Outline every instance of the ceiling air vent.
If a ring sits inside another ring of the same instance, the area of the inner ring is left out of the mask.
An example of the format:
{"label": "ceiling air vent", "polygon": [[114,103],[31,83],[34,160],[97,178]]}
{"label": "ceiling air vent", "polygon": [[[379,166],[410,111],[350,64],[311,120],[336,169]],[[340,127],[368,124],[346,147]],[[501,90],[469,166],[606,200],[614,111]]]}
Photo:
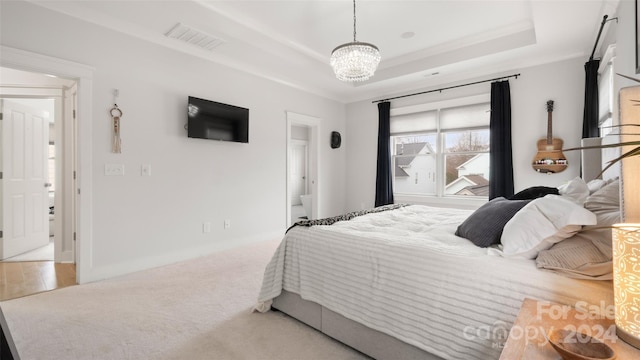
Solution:
{"label": "ceiling air vent", "polygon": [[189,27],[180,23],[179,23],[165,34],[165,36],[185,42],[192,45],[197,46],[203,49],[211,51],[218,46],[225,42],[220,39],[195,29]]}

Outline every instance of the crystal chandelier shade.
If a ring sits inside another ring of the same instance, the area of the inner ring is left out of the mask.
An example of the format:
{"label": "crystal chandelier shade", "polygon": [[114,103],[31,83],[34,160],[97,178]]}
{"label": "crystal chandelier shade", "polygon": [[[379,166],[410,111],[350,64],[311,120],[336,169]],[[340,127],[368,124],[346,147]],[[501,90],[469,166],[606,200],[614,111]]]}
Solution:
{"label": "crystal chandelier shade", "polygon": [[376,46],[369,43],[356,41],[356,15],[355,0],[353,1],[354,17],[354,28],[353,35],[354,41],[349,43],[343,44],[335,48],[332,52],[330,60],[330,64],[334,70],[336,76],[339,80],[349,82],[365,81],[374,75],[381,58],[379,50]]}
{"label": "crystal chandelier shade", "polygon": [[353,42],[341,45],[334,49],[330,59],[330,63],[333,68],[337,78],[342,81],[353,82],[366,80],[373,76],[381,58],[378,48],[372,44],[360,42]]}

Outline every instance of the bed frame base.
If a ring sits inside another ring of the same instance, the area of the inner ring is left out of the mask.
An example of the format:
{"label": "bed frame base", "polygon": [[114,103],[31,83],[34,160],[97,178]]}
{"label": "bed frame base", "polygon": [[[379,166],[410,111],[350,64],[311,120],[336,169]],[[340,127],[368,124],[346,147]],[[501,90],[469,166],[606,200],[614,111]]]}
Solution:
{"label": "bed frame base", "polygon": [[316,303],[302,299],[298,294],[288,292],[283,290],[281,295],[274,299],[272,307],[357,350],[378,360],[391,359],[441,360],[441,358],[381,332],[369,328],[332,311]]}

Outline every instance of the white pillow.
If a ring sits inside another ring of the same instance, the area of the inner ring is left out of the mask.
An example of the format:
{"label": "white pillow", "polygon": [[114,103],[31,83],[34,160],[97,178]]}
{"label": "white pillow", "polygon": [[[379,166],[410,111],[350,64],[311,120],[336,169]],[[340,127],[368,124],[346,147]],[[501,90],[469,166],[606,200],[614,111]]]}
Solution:
{"label": "white pillow", "polygon": [[593,179],[588,182],[587,185],[590,195],[594,193],[602,188],[609,183],[605,180],[599,179]]}
{"label": "white pillow", "polygon": [[533,200],[514,215],[506,224],[501,235],[501,242],[503,246],[503,256],[523,257],[529,259],[534,259],[540,251],[548,249],[554,244],[572,236],[581,229],[583,225],[596,225],[596,215],[562,196],[554,195],[548,195]]}
{"label": "white pillow", "polygon": [[590,194],[589,188],[583,179],[579,177],[577,177],[567,183],[560,186],[558,188],[560,195],[564,196],[570,199],[575,203],[582,206],[587,198]]}
{"label": "white pillow", "polygon": [[584,207],[598,215],[598,212],[603,211],[620,211],[620,184],[619,180],[615,180],[600,189],[589,196],[584,203]]}
{"label": "white pillow", "polygon": [[[621,222],[620,195],[619,181],[615,180],[588,197],[583,207],[596,215],[597,221],[596,229],[599,227],[606,227]],[[592,242],[602,253],[611,255],[612,251],[612,234],[610,228],[595,230],[590,227],[585,227],[581,232],[595,232],[598,236],[592,238]]]}

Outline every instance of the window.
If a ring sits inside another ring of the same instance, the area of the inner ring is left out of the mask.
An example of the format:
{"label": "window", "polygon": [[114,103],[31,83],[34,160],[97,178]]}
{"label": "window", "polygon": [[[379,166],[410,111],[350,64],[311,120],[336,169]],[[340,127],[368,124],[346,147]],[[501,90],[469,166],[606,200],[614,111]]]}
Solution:
{"label": "window", "polygon": [[598,85],[599,107],[599,120],[600,136],[606,136],[612,132],[614,124],[614,114],[617,110],[614,108],[613,104],[617,103],[617,97],[614,88],[613,78],[615,63],[615,47],[610,45],[602,59],[598,72],[599,74]]}
{"label": "window", "polygon": [[460,196],[484,198],[488,196],[489,182],[489,131],[490,105],[486,97],[482,97],[484,102],[458,105],[454,102],[435,104],[435,108],[419,111],[401,111],[391,116],[391,134],[392,170],[394,194],[440,197],[449,197]]}

